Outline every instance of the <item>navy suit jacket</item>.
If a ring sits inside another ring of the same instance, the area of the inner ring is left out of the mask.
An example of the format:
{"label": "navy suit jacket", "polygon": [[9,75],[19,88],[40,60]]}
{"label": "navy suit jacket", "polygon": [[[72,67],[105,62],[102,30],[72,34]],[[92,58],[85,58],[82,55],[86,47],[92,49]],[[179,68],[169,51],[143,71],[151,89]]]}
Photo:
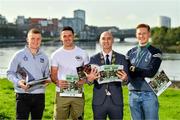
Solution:
{"label": "navy suit jacket", "polygon": [[[107,84],[98,84],[98,83],[95,79],[94,83],[93,94],[93,100],[92,104],[95,105],[99,105],[103,104],[107,96],[106,95],[105,89],[106,89]],[[110,82],[112,83],[108,83],[109,87],[109,92],[110,90],[112,100],[115,105],[123,105],[123,98],[121,82]],[[115,54],[115,64],[124,65],[124,69],[127,74],[128,71],[128,67],[127,62],[124,55],[118,53],[113,51]],[[100,66],[104,64],[101,63],[101,53],[97,53],[97,54],[91,57],[90,60],[90,64],[96,64]]]}

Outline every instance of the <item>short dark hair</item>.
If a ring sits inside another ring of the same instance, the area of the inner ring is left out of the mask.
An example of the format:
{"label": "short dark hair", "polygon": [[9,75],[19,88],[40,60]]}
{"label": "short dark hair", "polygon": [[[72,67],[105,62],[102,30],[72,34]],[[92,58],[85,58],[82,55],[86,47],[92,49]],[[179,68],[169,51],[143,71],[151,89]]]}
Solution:
{"label": "short dark hair", "polygon": [[69,26],[65,26],[65,28],[64,26],[61,32],[66,30],[71,31],[74,35],[74,31],[73,28]]}
{"label": "short dark hair", "polygon": [[143,24],[138,24],[136,28],[136,29],[141,28],[147,28],[148,31],[150,31],[150,26],[147,24],[141,23]]}

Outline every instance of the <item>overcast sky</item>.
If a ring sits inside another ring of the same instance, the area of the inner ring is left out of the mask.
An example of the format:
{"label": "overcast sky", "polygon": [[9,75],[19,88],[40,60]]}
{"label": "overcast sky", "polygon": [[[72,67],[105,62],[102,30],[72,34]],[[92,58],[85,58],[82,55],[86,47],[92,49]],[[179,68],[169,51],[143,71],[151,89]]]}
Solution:
{"label": "overcast sky", "polygon": [[146,23],[152,26],[152,27],[157,26],[157,20],[158,16],[167,16],[171,18],[171,26],[174,27],[180,26],[180,0],[0,0],[0,14],[6,17],[9,22],[13,22],[19,14],[25,16],[25,18],[31,17],[34,18],[56,18],[61,19],[62,16],[69,17],[73,17],[73,11],[77,9],[81,9],[86,11],[86,24],[90,25],[101,26],[116,26],[120,28],[134,28],[137,24],[142,23]]}

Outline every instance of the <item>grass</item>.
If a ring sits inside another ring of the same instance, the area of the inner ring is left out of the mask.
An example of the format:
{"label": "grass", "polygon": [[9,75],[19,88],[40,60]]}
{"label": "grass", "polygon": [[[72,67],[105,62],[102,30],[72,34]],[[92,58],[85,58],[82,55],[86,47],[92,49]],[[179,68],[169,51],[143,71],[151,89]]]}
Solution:
{"label": "grass", "polygon": [[[179,120],[180,110],[180,99],[179,101],[180,95],[180,89],[168,88],[159,98],[159,102],[160,106],[159,113],[160,120]],[[3,119],[3,120],[6,119],[12,120],[10,119],[15,119],[15,94],[14,92],[12,83],[6,79],[0,79],[0,120]],[[52,119],[53,114],[55,91],[55,86],[52,84],[48,86],[46,92],[46,105],[43,116],[43,120],[47,120]],[[92,90],[93,86],[91,86],[85,85],[85,97],[86,101],[85,108],[85,120],[90,120],[94,119],[91,117],[93,116],[91,104],[92,100]],[[124,120],[130,120],[130,114],[128,102],[128,92],[127,87],[123,87],[124,99]]]}

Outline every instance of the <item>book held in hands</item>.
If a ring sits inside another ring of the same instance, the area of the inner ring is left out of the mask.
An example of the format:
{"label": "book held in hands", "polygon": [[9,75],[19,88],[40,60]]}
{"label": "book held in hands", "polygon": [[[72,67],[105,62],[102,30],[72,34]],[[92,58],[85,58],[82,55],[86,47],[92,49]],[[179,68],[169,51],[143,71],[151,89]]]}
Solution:
{"label": "book held in hands", "polygon": [[90,64],[86,64],[86,65],[75,68],[77,69],[77,73],[80,80],[86,80],[87,79],[86,74],[89,74],[91,71],[91,65]]}
{"label": "book held in hands", "polygon": [[163,70],[159,72],[152,78],[148,79],[146,77],[146,80],[149,85],[157,96],[158,96],[164,92],[172,83],[169,79],[165,72]]}
{"label": "book held in hands", "polygon": [[48,77],[44,77],[39,79],[35,79],[29,71],[28,73],[28,70],[23,67],[18,67],[17,72],[16,71],[17,75],[17,76],[20,80],[21,79],[25,80],[25,84],[28,85],[29,88],[25,91],[28,92],[30,92],[36,89],[43,87],[45,87],[45,84],[44,83]]}
{"label": "book held in hands", "polygon": [[82,91],[83,93],[82,87],[78,86],[77,83],[79,81],[79,77],[76,75],[66,75],[66,79],[68,82],[68,88],[64,89],[60,88],[60,96],[69,97],[82,97]]}
{"label": "book held in hands", "polygon": [[89,65],[85,65],[77,68],[77,70],[79,78],[85,80],[83,79],[87,79],[86,77],[86,73],[89,74],[92,68],[93,70],[93,68],[97,69],[97,70],[100,74],[100,78],[97,80],[99,84],[107,83],[112,82],[122,82],[122,80],[118,78],[116,74],[118,70],[123,70],[123,65],[104,65],[100,66],[93,64],[87,64]]}
{"label": "book held in hands", "polygon": [[98,83],[100,84],[112,82],[122,82],[122,80],[118,78],[118,76],[116,74],[118,70],[123,70],[123,65],[102,65],[101,67],[100,65],[100,69],[99,73],[100,71],[100,76],[102,76],[98,79]]}

